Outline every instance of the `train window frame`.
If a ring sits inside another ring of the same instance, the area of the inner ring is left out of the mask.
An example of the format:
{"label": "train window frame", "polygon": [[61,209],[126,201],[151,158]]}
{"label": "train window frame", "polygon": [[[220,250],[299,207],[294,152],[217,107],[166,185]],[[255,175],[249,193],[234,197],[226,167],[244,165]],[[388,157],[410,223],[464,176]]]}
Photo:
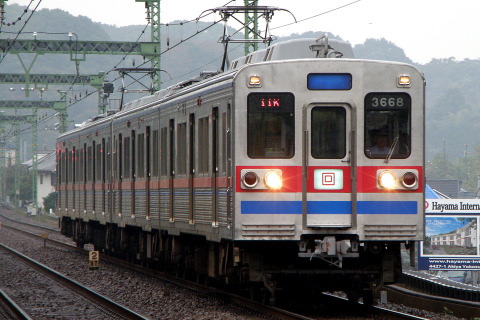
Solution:
{"label": "train window frame", "polygon": [[[405,159],[410,157],[412,148],[412,98],[407,92],[371,92],[365,95],[364,104],[364,153],[367,158],[372,159],[386,159],[387,157],[393,159]],[[376,143],[382,145],[381,148],[375,147]],[[376,142],[384,140],[382,144]],[[380,151],[373,151],[374,149]]]}
{"label": "train window frame", "polygon": [[87,145],[87,159],[86,168],[87,182],[92,182],[92,176],[93,164],[92,166],[93,160],[92,151],[92,147],[91,145]]}
{"label": "train window frame", "polygon": [[[342,159],[346,157],[347,153],[347,109],[343,106],[313,106],[310,111],[310,153],[313,159]],[[334,123],[317,123],[315,120],[325,121],[332,120],[320,113],[335,111],[334,117],[335,115]],[[332,125],[337,125],[336,130],[332,130]],[[325,125],[330,125],[327,129],[322,131]],[[327,142],[336,142],[334,145],[330,144]],[[321,114],[315,115],[313,114],[318,112]]]}
{"label": "train window frame", "polygon": [[247,97],[247,157],[254,159],[292,159],[295,155],[295,97],[293,93],[289,92],[256,92],[250,93]]}
{"label": "train window frame", "polygon": [[205,116],[198,119],[198,142],[199,140],[198,147],[198,173],[208,173],[209,169],[209,162],[208,160],[209,156],[210,144],[209,121],[209,116]]}
{"label": "train window frame", "polygon": [[137,168],[136,173],[137,171],[137,175],[136,177],[141,179],[145,177],[145,134],[142,132],[137,135],[137,150],[136,154],[137,158]]}
{"label": "train window frame", "polygon": [[131,171],[130,162],[131,164],[130,157],[130,138],[131,137],[127,136],[123,138],[123,179],[129,179],[131,176]]}
{"label": "train window frame", "polygon": [[167,155],[168,145],[168,127],[162,127],[160,130],[160,176],[164,177],[168,175],[168,159]]}
{"label": "train window frame", "polygon": [[152,156],[151,162],[152,166],[151,170],[153,178],[154,177],[158,177],[160,172],[159,168],[160,164],[160,152],[159,154],[160,147],[159,142],[160,144],[159,135],[159,130],[157,129],[158,130],[153,130],[152,135],[152,147],[151,158]]}
{"label": "train window frame", "polygon": [[177,133],[176,137],[177,151],[176,173],[179,175],[185,175],[187,172],[187,122],[178,122],[177,125]]}
{"label": "train window frame", "polygon": [[95,181],[97,182],[101,182],[102,180],[102,169],[103,171],[102,164],[103,157],[102,154],[102,145],[103,144],[99,143],[94,147],[96,148],[95,163],[96,172]]}

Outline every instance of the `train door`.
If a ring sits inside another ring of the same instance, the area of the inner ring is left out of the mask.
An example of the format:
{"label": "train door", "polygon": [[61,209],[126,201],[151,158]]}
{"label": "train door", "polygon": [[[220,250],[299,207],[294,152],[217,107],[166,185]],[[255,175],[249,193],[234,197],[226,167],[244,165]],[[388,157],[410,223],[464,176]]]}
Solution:
{"label": "train door", "polygon": [[351,109],[348,105],[322,104],[311,104],[304,109],[304,135],[303,140],[304,144],[303,175],[303,219],[305,227],[352,227],[352,213],[355,212],[352,188],[353,166],[354,160],[351,139],[353,139],[353,133],[351,125]]}
{"label": "train door", "polygon": [[131,192],[130,207],[130,213],[133,218],[136,212],[136,197],[136,191],[135,187],[136,179],[136,159],[137,155],[136,142],[136,131],[132,129],[131,134],[131,151],[130,156],[131,162],[130,173],[131,171],[130,180],[130,188]]}
{"label": "train door", "polygon": [[[118,200],[118,211],[119,216],[122,212],[123,206],[122,208],[123,202],[122,188],[123,176],[123,171],[124,173],[123,166],[124,158],[123,149],[123,139],[122,134],[119,134],[118,139],[118,149],[117,153],[118,165],[118,183],[116,188],[117,190],[117,195],[115,196],[115,200]],[[117,201],[114,201],[116,205]]]}
{"label": "train door", "polygon": [[169,160],[169,213],[169,221],[172,222],[174,221],[174,187],[173,183],[175,176],[174,166],[175,162],[175,134],[174,119],[170,119],[169,124],[169,148],[168,152]]}
{"label": "train door", "polygon": [[106,157],[107,153],[106,148],[106,142],[104,138],[103,138],[100,152],[101,160],[101,164],[99,168],[99,170],[101,166],[101,191],[102,189],[101,206],[102,214],[106,214],[105,213],[107,209],[106,205],[107,201],[106,196],[106,169],[107,171],[106,164]]}
{"label": "train door", "polygon": [[194,167],[195,161],[195,114],[191,113],[189,116],[189,136],[188,140],[189,152],[188,151],[189,157],[189,167],[187,172],[189,183],[188,181],[189,195],[189,223],[194,223],[194,185],[193,181],[195,173],[195,165]]}
{"label": "train door", "polygon": [[218,226],[218,212],[217,197],[218,193],[217,186],[218,162],[218,131],[219,133],[218,126],[218,109],[216,106],[212,111],[212,133],[211,158],[212,164],[211,162],[212,174],[212,206],[213,204],[212,211],[212,226]]}
{"label": "train door", "polygon": [[145,151],[140,150],[140,152],[144,152],[145,156],[145,178],[146,184],[145,188],[146,190],[146,216],[149,220],[150,218],[150,213],[151,207],[150,209],[151,201],[151,196],[150,192],[151,188],[150,184],[151,180],[151,158],[150,160],[151,154],[151,130],[150,126],[146,126],[145,141]]}
{"label": "train door", "polygon": [[85,142],[84,145],[82,152],[82,177],[83,177],[82,181],[83,207],[83,212],[86,213],[88,208],[87,207],[87,146]]}

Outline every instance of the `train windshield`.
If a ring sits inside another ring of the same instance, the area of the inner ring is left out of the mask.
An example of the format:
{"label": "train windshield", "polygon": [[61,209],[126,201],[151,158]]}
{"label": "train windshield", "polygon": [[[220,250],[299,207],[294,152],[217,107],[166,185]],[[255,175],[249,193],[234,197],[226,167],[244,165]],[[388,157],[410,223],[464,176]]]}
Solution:
{"label": "train windshield", "polygon": [[248,97],[247,115],[248,119],[247,136],[247,153],[250,158],[292,158],[294,155],[295,128],[294,105],[294,96],[290,93],[251,93]]}
{"label": "train windshield", "polygon": [[365,98],[365,130],[364,134],[365,138],[365,155],[370,158],[406,158],[410,155],[411,149],[411,97],[405,93],[369,93]]}
{"label": "train windshield", "polygon": [[344,107],[314,107],[311,112],[311,147],[312,157],[318,159],[343,159],[346,155],[346,111]]}

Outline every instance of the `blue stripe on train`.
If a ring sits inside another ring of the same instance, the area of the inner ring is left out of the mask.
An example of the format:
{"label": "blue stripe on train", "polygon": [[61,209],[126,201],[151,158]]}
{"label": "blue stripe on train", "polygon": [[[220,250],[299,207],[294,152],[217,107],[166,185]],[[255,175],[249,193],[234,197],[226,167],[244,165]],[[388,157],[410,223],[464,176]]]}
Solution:
{"label": "blue stripe on train", "polygon": [[[302,214],[302,201],[241,201],[241,214]],[[359,201],[357,204],[357,210],[358,214],[417,214],[417,201]],[[307,201],[307,212],[310,214],[351,214],[351,201]]]}

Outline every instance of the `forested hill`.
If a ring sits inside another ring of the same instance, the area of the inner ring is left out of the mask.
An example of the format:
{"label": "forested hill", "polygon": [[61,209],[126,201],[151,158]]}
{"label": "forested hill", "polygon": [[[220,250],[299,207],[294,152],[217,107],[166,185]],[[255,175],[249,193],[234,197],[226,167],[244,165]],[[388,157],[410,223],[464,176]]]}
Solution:
{"label": "forested hill", "polygon": [[[431,158],[438,153],[445,153],[452,159],[463,157],[466,150],[471,153],[476,145],[480,145],[480,117],[477,111],[480,92],[480,60],[458,61],[453,58],[439,60],[435,59],[426,64],[416,64],[417,68],[424,73],[427,81],[427,157]],[[162,51],[167,50],[162,56],[162,69],[169,73],[162,73],[164,87],[193,76],[204,70],[219,70],[223,48],[218,42],[224,29],[220,24],[200,32],[212,22],[187,23],[179,24],[172,21],[168,27],[162,25]],[[35,13],[23,31],[21,38],[31,39],[34,31],[38,33],[38,39],[67,39],[68,32],[74,32],[80,40],[136,41],[140,36],[140,41],[150,41],[149,29],[142,25],[119,27],[92,22],[89,18],[81,16],[75,17],[64,11],[43,9]],[[413,63],[405,54],[403,50],[386,39],[367,39],[365,43],[354,46],[354,52],[358,58],[386,60]],[[79,73],[94,74],[100,71],[107,71],[116,66],[130,66],[142,64],[144,58],[129,56],[122,60],[123,56],[87,56],[86,61],[80,63]],[[52,55],[39,55],[30,73],[76,73],[75,65],[68,57]],[[5,6],[6,16],[5,22],[11,24],[2,26],[0,37],[13,39],[17,31],[23,26],[23,21],[12,22],[23,13],[24,8],[13,4]],[[92,97],[89,102],[78,103],[69,109],[69,116],[76,123],[81,122],[97,112],[96,97]],[[15,55],[9,54],[0,66],[0,73],[22,73],[22,67]],[[328,30],[306,32],[302,34],[292,34],[289,38],[318,37]],[[242,54],[242,47],[237,44],[231,44],[229,58],[234,59]],[[4,92],[1,99],[23,99],[17,95],[13,96],[10,92]],[[330,38],[342,39],[340,35],[329,34]],[[84,88],[85,95],[92,88]],[[127,101],[136,96],[126,96]],[[288,38],[278,38],[278,42]],[[75,94],[77,99],[82,93]],[[117,92],[110,98],[116,98]],[[197,33],[189,40],[182,42]]]}

